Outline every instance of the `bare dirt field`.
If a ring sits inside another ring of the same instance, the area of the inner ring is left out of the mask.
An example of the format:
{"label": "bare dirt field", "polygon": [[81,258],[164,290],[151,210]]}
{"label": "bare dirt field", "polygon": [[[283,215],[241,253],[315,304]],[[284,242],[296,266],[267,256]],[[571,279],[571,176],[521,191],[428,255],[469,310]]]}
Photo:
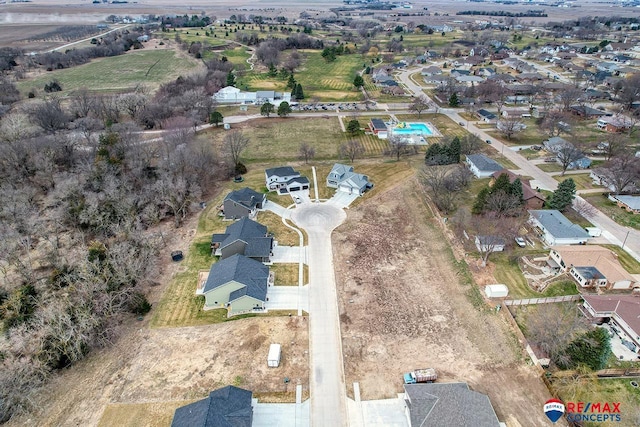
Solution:
{"label": "bare dirt field", "polygon": [[[269,317],[245,319],[214,325],[184,328],[149,329],[143,325],[136,330],[132,327],[112,348],[96,353],[80,364],[56,377],[38,399],[42,404],[38,412],[28,417],[13,420],[6,425],[71,426],[97,426],[106,407],[110,409],[105,414],[113,420],[130,410],[126,404],[150,404],[160,407],[167,406],[168,410],[160,411],[162,416],[170,422],[176,402],[203,398],[212,390],[230,384],[248,388],[263,401],[294,401],[296,384],[299,380],[307,391],[308,381],[308,337],[306,321],[298,317]],[[266,359],[269,346],[273,342],[282,343],[282,364],[278,369],[267,368]],[[153,418],[135,420],[138,426],[156,425]],[[284,377],[290,377],[290,384],[284,384]],[[102,425],[117,425],[103,420]]]}
{"label": "bare dirt field", "polygon": [[402,391],[402,373],[416,368],[433,367],[437,369],[440,381],[465,381],[475,390],[488,394],[499,418],[510,426],[540,426],[546,421],[541,407],[550,396],[536,371],[524,362],[515,337],[503,317],[488,309],[481,311],[474,307],[466,295],[470,286],[462,284],[454,266],[448,243],[435,223],[413,180],[408,180],[406,184],[381,194],[359,205],[358,209],[349,211],[347,221],[334,232],[334,251],[341,317],[346,379],[349,389],[354,381],[359,382],[363,399],[389,398]]}

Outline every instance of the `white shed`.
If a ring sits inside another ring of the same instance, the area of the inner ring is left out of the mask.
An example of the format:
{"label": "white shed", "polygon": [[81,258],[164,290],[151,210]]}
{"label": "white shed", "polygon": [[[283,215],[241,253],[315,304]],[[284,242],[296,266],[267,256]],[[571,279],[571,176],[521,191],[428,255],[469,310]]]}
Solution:
{"label": "white shed", "polygon": [[281,345],[279,344],[274,344],[276,343],[270,345],[270,347],[268,355],[268,367],[278,367],[280,363],[281,355]]}
{"label": "white shed", "polygon": [[508,296],[508,289],[506,285],[502,284],[494,284],[485,286],[485,295],[489,298],[502,298]]}

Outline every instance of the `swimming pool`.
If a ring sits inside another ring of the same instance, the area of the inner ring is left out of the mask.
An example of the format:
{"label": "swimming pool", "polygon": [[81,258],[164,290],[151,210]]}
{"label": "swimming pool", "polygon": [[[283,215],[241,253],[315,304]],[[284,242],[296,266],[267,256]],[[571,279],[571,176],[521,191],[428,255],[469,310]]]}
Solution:
{"label": "swimming pool", "polygon": [[425,123],[418,123],[402,122],[392,127],[392,133],[396,134],[405,135],[413,135],[432,136],[434,133],[430,126]]}

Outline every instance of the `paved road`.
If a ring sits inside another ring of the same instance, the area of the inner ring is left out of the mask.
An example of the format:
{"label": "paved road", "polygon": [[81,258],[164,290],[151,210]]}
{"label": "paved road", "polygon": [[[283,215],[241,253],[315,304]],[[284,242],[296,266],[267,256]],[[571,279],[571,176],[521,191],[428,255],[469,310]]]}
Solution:
{"label": "paved road", "polygon": [[[464,123],[467,130],[484,140],[488,140],[492,142],[491,146],[516,165],[522,175],[533,177],[532,186],[551,191],[557,189],[558,181],[518,153],[481,129],[477,128],[473,122],[462,118],[456,109],[445,108],[438,111],[446,115],[457,123]],[[635,258],[640,261],[640,231],[629,228],[618,224],[600,211],[596,209],[587,219],[603,231],[603,235],[612,243],[621,246]],[[424,95],[422,87],[409,78],[410,74],[414,73],[419,69],[408,69],[401,72],[398,76],[403,84],[415,95]],[[581,196],[577,196],[574,203],[584,202]]]}
{"label": "paved road", "polygon": [[310,363],[311,426],[322,427],[338,427],[348,425],[347,406],[337,299],[331,243],[331,231],[345,220],[346,215],[342,209],[326,203],[302,204],[291,213],[292,220],[308,232],[309,293]]}
{"label": "paved road", "polygon": [[95,38],[99,38],[103,36],[112,32],[124,29],[130,26],[130,24],[119,26],[107,31],[100,34],[94,35],[84,39],[79,40],[59,46],[55,48],[44,51],[44,52],[48,53],[60,50],[66,49],[77,44],[89,41]]}

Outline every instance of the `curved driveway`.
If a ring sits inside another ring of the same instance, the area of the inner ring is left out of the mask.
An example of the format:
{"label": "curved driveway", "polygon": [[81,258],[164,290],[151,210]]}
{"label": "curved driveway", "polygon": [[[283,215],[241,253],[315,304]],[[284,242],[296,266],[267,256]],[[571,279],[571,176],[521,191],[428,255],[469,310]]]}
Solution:
{"label": "curved driveway", "polygon": [[311,426],[323,427],[327,426],[336,427],[348,425],[346,398],[336,285],[334,272],[331,241],[331,231],[344,221],[346,214],[342,209],[327,203],[308,203],[298,206],[291,213],[291,219],[300,227],[305,229],[308,235],[309,295],[310,364]]}

